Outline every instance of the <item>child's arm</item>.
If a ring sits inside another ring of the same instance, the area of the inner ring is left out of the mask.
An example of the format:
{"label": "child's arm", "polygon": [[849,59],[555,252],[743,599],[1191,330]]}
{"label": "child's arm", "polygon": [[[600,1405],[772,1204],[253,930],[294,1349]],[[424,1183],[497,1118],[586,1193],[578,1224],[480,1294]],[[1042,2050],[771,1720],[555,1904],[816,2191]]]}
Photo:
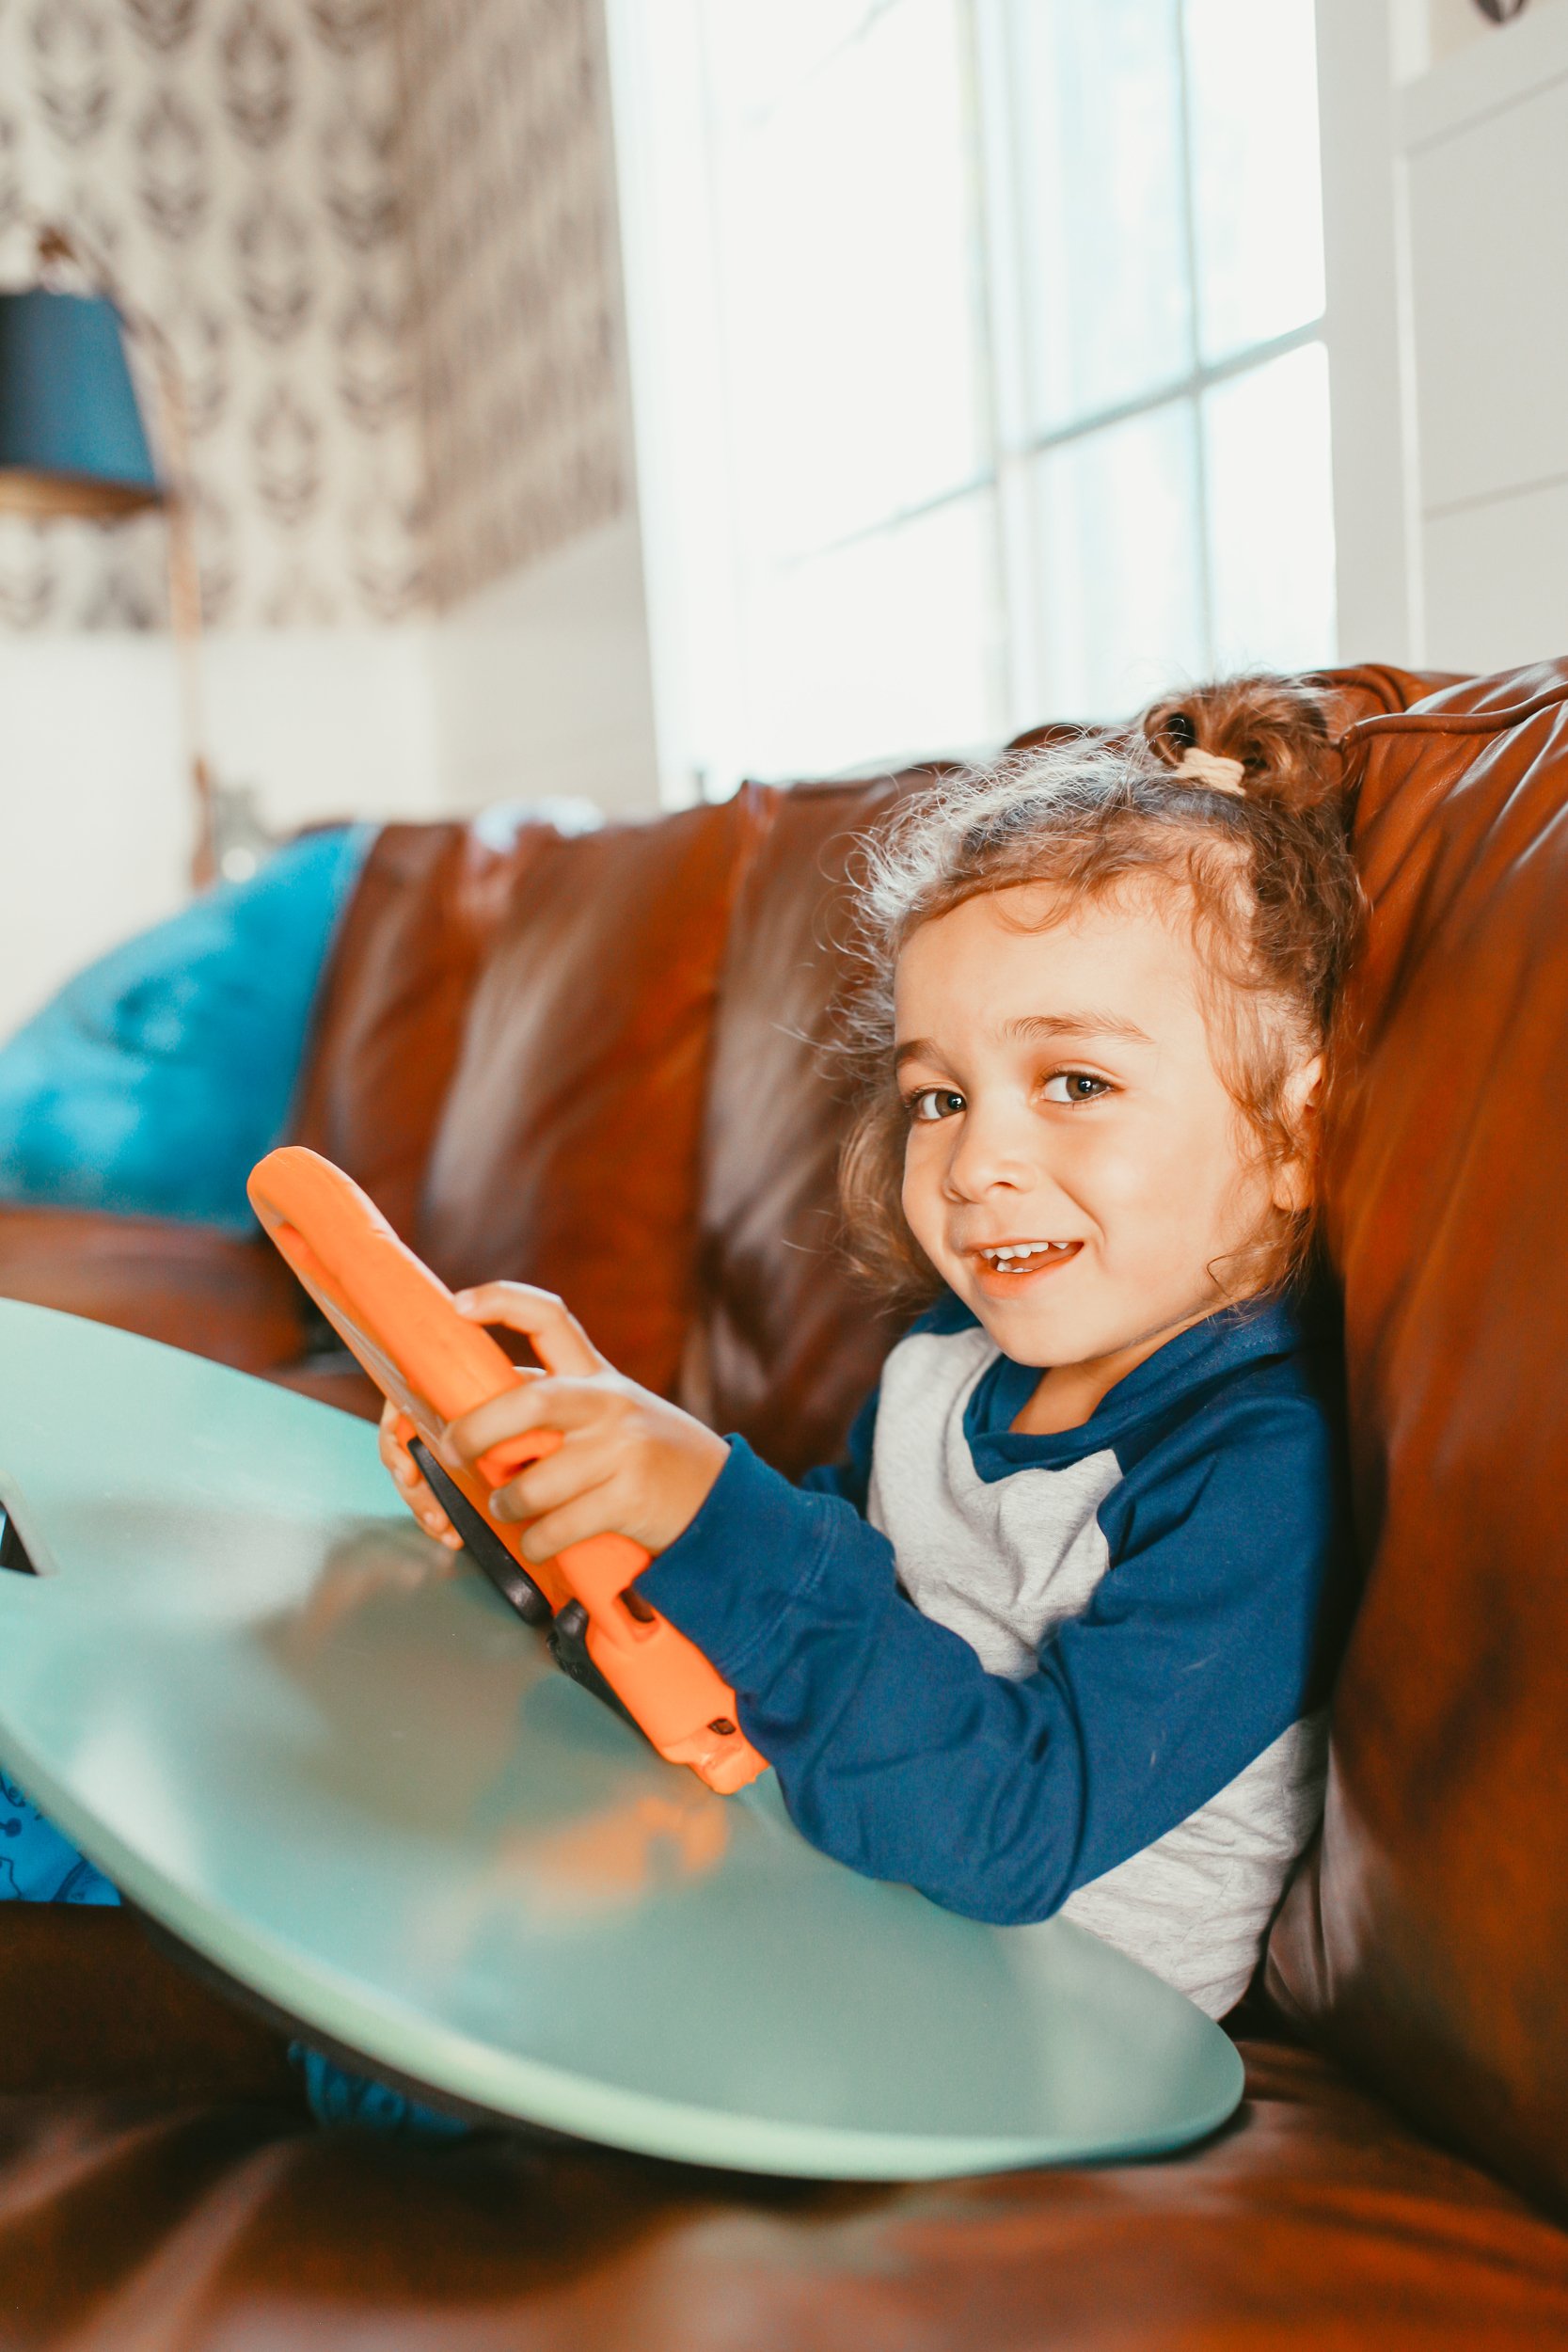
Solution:
{"label": "child's arm", "polygon": [[953,1909],[1004,1923],[1048,1917],[1073,1891],[1164,1836],[1224,1788],[1305,1710],[1322,1586],[1335,1552],[1337,1469],[1323,1421],[1294,1399],[1268,1402],[1225,1445],[1180,1459],[1115,1547],[1117,1558],[1086,1611],[1046,1645],[1038,1670],[1020,1682],[989,1674],[961,1637],[918,1613],[900,1592],[892,1547],[844,1494],[863,1495],[864,1463],[823,1492],[795,1488],[737,1439],[728,1442],[611,1371],[555,1298],[499,1283],[465,1295],[465,1312],[541,1339],[553,1362],[580,1369],[523,1383],[451,1424],[446,1449],[467,1464],[527,1427],[562,1428],[564,1443],[498,1493],[498,1515],[532,1521],[524,1547],[538,1561],[590,1534],[624,1532],[656,1552],[641,1588],[734,1685],[742,1729],[776,1768],[790,1814],[812,1841],[868,1875],[909,1883]]}
{"label": "child's arm", "polygon": [[1164,1836],[1228,1785],[1323,1695],[1314,1686],[1323,1591],[1341,1554],[1338,1466],[1325,1426],[1299,1399],[1261,1406],[1221,1452],[1194,1450],[1144,1502],[1087,1609],[1043,1647],[1038,1670],[1018,1682],[989,1674],[961,1637],[918,1613],[898,1590],[892,1548],[845,1502],[794,1489],[739,1443],[692,1528],[643,1574],[646,1597],[701,1646],[734,1687],[746,1736],[774,1763],[793,1820],[815,1843],[870,1876],[910,1883],[950,1908],[1003,1924],[1048,1917],[1076,1890]]}

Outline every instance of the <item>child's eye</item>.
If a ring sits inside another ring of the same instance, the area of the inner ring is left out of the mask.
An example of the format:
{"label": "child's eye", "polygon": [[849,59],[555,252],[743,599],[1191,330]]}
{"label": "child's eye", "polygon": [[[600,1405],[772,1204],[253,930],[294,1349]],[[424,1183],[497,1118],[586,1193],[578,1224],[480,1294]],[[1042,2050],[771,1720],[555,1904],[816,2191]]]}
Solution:
{"label": "child's eye", "polygon": [[958,1090],[946,1088],[932,1087],[920,1089],[908,1098],[908,1108],[912,1120],[919,1122],[927,1122],[946,1119],[963,1111],[966,1107],[965,1098]]}
{"label": "child's eye", "polygon": [[1089,1073],[1078,1071],[1057,1071],[1046,1080],[1043,1090],[1045,1099],[1054,1104],[1074,1104],[1098,1099],[1113,1090],[1109,1082]]}

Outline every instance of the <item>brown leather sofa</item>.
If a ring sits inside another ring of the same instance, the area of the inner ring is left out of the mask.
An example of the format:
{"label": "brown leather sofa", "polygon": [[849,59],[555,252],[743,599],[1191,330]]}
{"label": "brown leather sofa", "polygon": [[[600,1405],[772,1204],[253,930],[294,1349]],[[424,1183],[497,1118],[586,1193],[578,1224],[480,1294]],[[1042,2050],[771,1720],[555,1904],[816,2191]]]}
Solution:
{"label": "brown leather sofa", "polygon": [[[1250,2094],[1232,2127],[1179,2161],[911,2187],[829,2189],[715,2175],[497,2136],[440,2149],[311,2127],[277,2039],[153,1949],[127,1914],[7,1907],[0,1928],[0,2344],[118,2347],[638,2347],[638,2352],[796,2346],[1537,2346],[1568,2339],[1568,1257],[1558,1222],[1568,1179],[1568,663],[1481,681],[1438,682],[1370,668],[1334,678],[1359,857],[1376,913],[1353,997],[1360,1057],[1329,1136],[1330,1246],[1344,1286],[1365,1593],[1338,1689],[1326,1823],[1274,1928],[1263,1984],[1235,2018]],[[515,1273],[562,1289],[612,1359],[792,1468],[832,1452],[889,1338],[833,1262],[832,1170],[841,1110],[813,1055],[834,981],[846,844],[908,781],[743,793],[730,804],[567,840],[529,826],[505,846],[456,823],[388,829],[372,855],[325,981],[295,1131],[352,1170],[450,1279]],[[0,1289],[143,1330],[364,1408],[364,1384],[310,1344],[297,1298],[265,1248],[131,1219],[20,1210],[0,1216]]]}

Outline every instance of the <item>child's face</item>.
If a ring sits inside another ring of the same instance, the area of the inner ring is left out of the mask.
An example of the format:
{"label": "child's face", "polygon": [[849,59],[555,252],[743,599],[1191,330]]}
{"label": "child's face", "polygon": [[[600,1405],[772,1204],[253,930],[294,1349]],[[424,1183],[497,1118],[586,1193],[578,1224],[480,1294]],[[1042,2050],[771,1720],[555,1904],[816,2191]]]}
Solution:
{"label": "child's face", "polygon": [[900,956],[895,983],[900,1089],[911,1111],[902,1200],[909,1225],[933,1264],[1013,1360],[1041,1367],[1088,1363],[1148,1345],[1223,1303],[1211,1267],[1253,1238],[1273,1197],[1289,1205],[1291,1176],[1270,1178],[1252,1166],[1251,1136],[1214,1063],[1200,995],[1202,979],[1185,897],[1160,885],[1079,909],[1050,926],[1052,893],[1034,885],[975,898],[915,931]]}

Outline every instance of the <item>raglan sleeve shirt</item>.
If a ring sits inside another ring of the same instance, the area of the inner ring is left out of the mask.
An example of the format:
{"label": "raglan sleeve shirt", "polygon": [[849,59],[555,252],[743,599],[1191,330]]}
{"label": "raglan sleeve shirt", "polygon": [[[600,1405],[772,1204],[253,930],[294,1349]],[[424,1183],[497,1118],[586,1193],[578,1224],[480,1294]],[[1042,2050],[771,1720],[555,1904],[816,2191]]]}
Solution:
{"label": "raglan sleeve shirt", "polygon": [[641,1590],[734,1684],[742,1728],[775,1768],[789,1814],[812,1842],[866,1875],[911,1884],[948,1908],[998,1924],[1047,1918],[1074,1892],[1165,1835],[1226,1787],[1313,1704],[1323,1656],[1321,1618],[1341,1544],[1335,1431],[1309,1398],[1262,1377],[1229,1399],[1223,1444],[1213,1444],[1200,1415],[1167,1437],[1138,1477],[1118,1484],[1100,1511],[1112,1562],[1085,1610],[1042,1643],[1036,1670],[1016,1680],[986,1671],[970,1644],[907,1599],[891,1543],[863,1516],[877,1400],[852,1432],[848,1463],[795,1487],[735,1438],[724,1470],[689,1529],[643,1573]]}

